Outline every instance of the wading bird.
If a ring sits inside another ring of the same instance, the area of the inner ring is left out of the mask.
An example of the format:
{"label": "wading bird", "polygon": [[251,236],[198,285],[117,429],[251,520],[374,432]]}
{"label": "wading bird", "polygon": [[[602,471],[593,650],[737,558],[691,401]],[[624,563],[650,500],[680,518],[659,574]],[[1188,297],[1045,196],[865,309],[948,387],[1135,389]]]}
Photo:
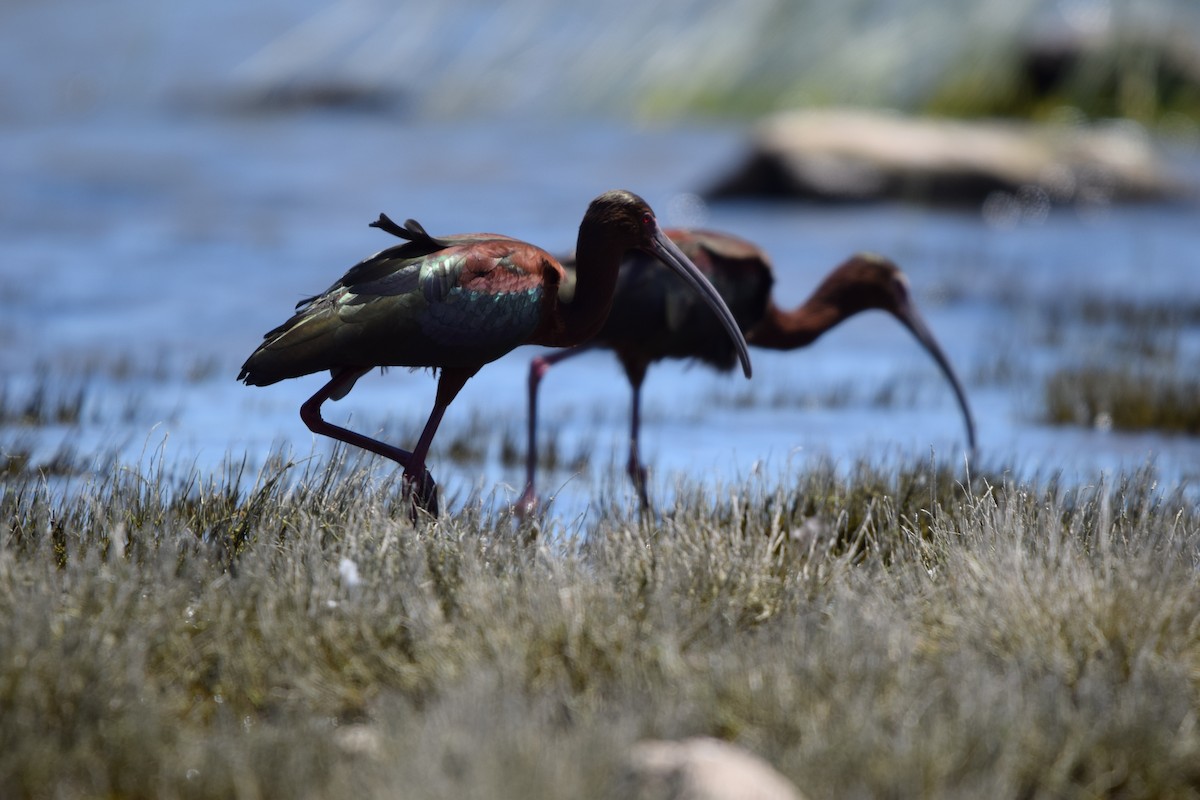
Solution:
{"label": "wading bird", "polygon": [[[447,407],[464,385],[482,366],[524,343],[566,348],[585,341],[600,329],[610,309],[621,259],[631,250],[646,252],[680,275],[717,315],[749,378],[750,364],[744,337],[716,290],[659,227],[649,204],[628,191],[610,191],[593,200],[578,229],[575,281],[568,281],[564,268],[547,251],[496,233],[432,237],[413,219],[401,227],[383,215],[371,225],[406,240],[355,265],[325,292],[300,302],[293,317],[271,331],[243,365],[237,379],[258,387],[328,369],[332,378],[301,407],[301,417],[309,429],[399,462],[415,508],[438,514],[436,484],[424,466],[431,442]],[[440,368],[434,406],[414,450],[409,452],[324,421],[320,409],[327,399],[339,400],[372,368],[389,366]]]}
{"label": "wading bird", "polygon": [[[776,350],[802,349],[851,316],[874,308],[889,312],[907,328],[935,360],[954,391],[964,418],[970,452],[975,450],[974,424],[964,391],[946,357],[911,298],[907,276],[891,261],[872,254],[857,254],[830,272],[805,303],[790,312],[777,306],[770,297],[774,278],[769,258],[755,245],[732,235],[708,231],[670,229],[667,234],[716,286],[751,345]],[[698,359],[721,371],[733,367],[734,352],[710,313],[695,302],[665,271],[636,254],[622,264],[612,311],[599,333],[592,340],[564,351],[532,359],[529,376],[527,483],[517,508],[527,514],[537,507],[535,479],[537,457],[536,436],[537,389],[549,366],[596,348],[612,350],[623,366],[632,389],[628,473],[636,486],[643,509],[648,507],[645,470],[639,456],[640,392],[649,365],[662,359]]]}

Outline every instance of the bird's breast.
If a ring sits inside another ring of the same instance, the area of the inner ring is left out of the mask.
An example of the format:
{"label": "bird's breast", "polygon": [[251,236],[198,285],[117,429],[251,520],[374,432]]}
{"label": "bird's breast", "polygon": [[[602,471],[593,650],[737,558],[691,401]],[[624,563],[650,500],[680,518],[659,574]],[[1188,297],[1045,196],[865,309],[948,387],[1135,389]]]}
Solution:
{"label": "bird's breast", "polygon": [[439,302],[429,304],[420,317],[420,327],[423,335],[444,346],[495,349],[504,352],[524,342],[538,326],[541,314],[542,290],[536,287],[512,291],[481,290],[468,287],[453,287],[444,292]]}

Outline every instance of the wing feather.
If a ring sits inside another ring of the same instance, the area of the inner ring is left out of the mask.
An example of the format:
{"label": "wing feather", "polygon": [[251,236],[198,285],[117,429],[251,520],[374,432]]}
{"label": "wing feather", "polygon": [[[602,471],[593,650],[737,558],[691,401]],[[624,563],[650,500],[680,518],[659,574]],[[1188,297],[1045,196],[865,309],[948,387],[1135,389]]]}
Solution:
{"label": "wing feather", "polygon": [[250,383],[262,384],[319,371],[346,367],[479,365],[494,359],[527,340],[539,325],[542,306],[544,251],[508,237],[491,234],[473,234],[431,238],[418,223],[409,219],[402,228],[384,215],[372,225],[406,240],[357,263],[324,292],[302,301],[287,321],[268,332],[259,348],[246,360],[240,377]]}

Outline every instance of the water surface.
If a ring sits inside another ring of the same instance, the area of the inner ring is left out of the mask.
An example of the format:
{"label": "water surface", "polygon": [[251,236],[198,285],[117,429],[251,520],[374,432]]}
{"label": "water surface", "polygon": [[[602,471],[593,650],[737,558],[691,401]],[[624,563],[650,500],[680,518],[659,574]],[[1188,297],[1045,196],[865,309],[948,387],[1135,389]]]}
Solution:
{"label": "water surface", "polygon": [[[1189,437],[1043,425],[1040,377],[1056,365],[1127,359],[1087,327],[1061,331],[1046,321],[1054,307],[1084,296],[1200,304],[1200,258],[1193,207],[1161,205],[1057,210],[991,223],[975,212],[945,212],[895,205],[826,207],[761,201],[705,205],[694,193],[740,157],[747,124],[686,121],[648,125],[605,115],[481,115],[473,118],[304,108],[251,113],[230,104],[197,101],[201,59],[190,43],[169,60],[170,44],[148,34],[161,61],[177,67],[123,95],[103,72],[91,83],[113,96],[63,109],[65,69],[32,72],[0,126],[0,366],[10,398],[34,391],[47,374],[87,386],[87,407],[79,425],[0,430],[5,445],[32,443],[43,459],[67,442],[84,455],[117,449],[131,462],[155,454],[208,471],[245,454],[253,468],[281,446],[300,456],[327,453],[298,419],[298,407],[324,380],[316,375],[263,388],[240,387],[233,376],[265,331],[283,320],[297,300],[323,288],[357,260],[391,243],[366,224],[380,212],[419,219],[433,234],[496,230],[558,250],[569,249],[587,201],[606,188],[626,187],[646,196],[667,224],[702,225],[737,233],[762,245],[775,258],[780,303],[799,303],[828,269],[857,249],[889,254],[910,274],[916,297],[967,388],[978,422],[980,463],[1025,475],[1059,473],[1081,480],[1152,462],[1167,483],[1195,481],[1200,443]],[[717,486],[757,474],[780,475],[817,459],[963,459],[965,438],[954,400],[933,364],[896,322],[878,313],[857,317],[803,352],[780,354],[754,351],[754,382],[680,363],[655,367],[646,383],[643,446],[659,496],[681,475]],[[615,359],[596,352],[554,369],[543,384],[542,413],[564,456],[586,451],[591,469],[545,474],[543,486],[574,514],[605,484],[623,492],[628,389]],[[442,442],[468,429],[488,455],[483,463],[455,463],[439,450],[430,465],[449,496],[461,504],[477,493],[502,499],[521,487],[521,470],[498,460],[505,437],[523,447],[526,371],[534,351],[526,347],[485,368],[464,390],[445,420]],[[432,402],[434,382],[427,373],[394,370],[369,376],[326,416],[411,446]],[[251,25],[213,56],[229,76],[254,65],[255,42],[272,41],[264,21],[257,37]],[[171,32],[192,25],[213,39],[226,20],[163,13]],[[1181,370],[1192,370],[1200,353],[1200,330],[1183,330],[1175,357]],[[49,23],[30,7],[4,12],[33,35]],[[1196,173],[1196,156],[1184,152],[1179,168]],[[295,10],[297,25],[321,6]]]}

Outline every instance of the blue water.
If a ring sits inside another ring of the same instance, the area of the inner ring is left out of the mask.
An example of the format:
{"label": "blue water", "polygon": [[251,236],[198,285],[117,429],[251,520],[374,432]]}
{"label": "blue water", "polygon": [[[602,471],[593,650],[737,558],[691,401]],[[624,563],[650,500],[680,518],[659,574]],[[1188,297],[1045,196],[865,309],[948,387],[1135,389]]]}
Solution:
{"label": "blue water", "polygon": [[[799,303],[827,270],[857,249],[887,253],[906,269],[927,319],[963,379],[978,420],[980,463],[1029,475],[1053,472],[1090,481],[1096,474],[1154,463],[1167,484],[1196,481],[1200,439],[1110,432],[1101,427],[1049,427],[1040,423],[1042,370],[1104,359],[1104,343],[1087,330],[1049,339],[1044,316],[1056,301],[1085,295],[1200,304],[1200,251],[1194,207],[1150,206],[1060,210],[997,227],[973,212],[949,213],[895,205],[832,208],[760,201],[705,205],[694,193],[740,157],[748,132],[747,122],[643,122],[613,113],[534,113],[520,90],[512,113],[438,114],[426,93],[422,112],[301,109],[250,112],[234,101],[284,59],[266,57],[321,12],[349,14],[350,4],[263,4],[243,18],[231,2],[204,12],[123,0],[117,6],[134,14],[106,45],[91,32],[112,28],[111,18],[81,1],[6,5],[0,12],[7,45],[0,66],[14,66],[0,96],[0,365],[10,397],[33,391],[45,372],[87,385],[88,406],[79,426],[0,429],[0,447],[32,443],[45,458],[66,442],[87,456],[117,448],[128,462],[156,457],[208,471],[244,454],[255,468],[277,447],[301,456],[328,453],[298,420],[298,406],[324,381],[320,375],[256,389],[234,383],[238,367],[266,330],[285,319],[295,301],[323,288],[358,259],[390,243],[366,224],[380,212],[419,219],[433,234],[496,230],[557,250],[568,249],[587,201],[606,188],[629,187],[648,199],[666,224],[701,225],[737,233],[762,245],[775,258],[780,303]],[[868,313],[795,355],[754,352],[755,381],[676,363],[653,368],[646,386],[643,449],[660,497],[681,476],[719,486],[757,474],[777,476],[824,457],[847,466],[859,458],[962,460],[965,437],[952,395],[909,334],[884,315]],[[560,471],[542,477],[547,494],[562,490],[557,509],[575,515],[603,490],[623,493],[628,390],[613,358],[594,353],[554,369],[543,384],[542,412],[565,457],[586,449],[593,467],[581,476]],[[484,464],[456,464],[436,449],[431,468],[454,507],[480,496],[502,501],[521,488],[522,470],[498,462],[499,440],[506,435],[523,447],[526,369],[534,351],[526,347],[483,369],[448,413],[440,441],[482,419],[488,458]],[[326,416],[411,447],[432,402],[434,383],[428,374],[394,370],[367,377]],[[1179,343],[1178,368],[1193,370],[1200,355],[1200,330],[1187,330]],[[1029,372],[1022,380],[997,383],[986,378],[1001,357]],[[469,85],[468,77],[438,74],[438,87]],[[1196,154],[1185,148],[1176,163],[1195,174]],[[899,400],[880,409],[874,398],[888,386]],[[429,47],[414,49],[428,70]]]}

